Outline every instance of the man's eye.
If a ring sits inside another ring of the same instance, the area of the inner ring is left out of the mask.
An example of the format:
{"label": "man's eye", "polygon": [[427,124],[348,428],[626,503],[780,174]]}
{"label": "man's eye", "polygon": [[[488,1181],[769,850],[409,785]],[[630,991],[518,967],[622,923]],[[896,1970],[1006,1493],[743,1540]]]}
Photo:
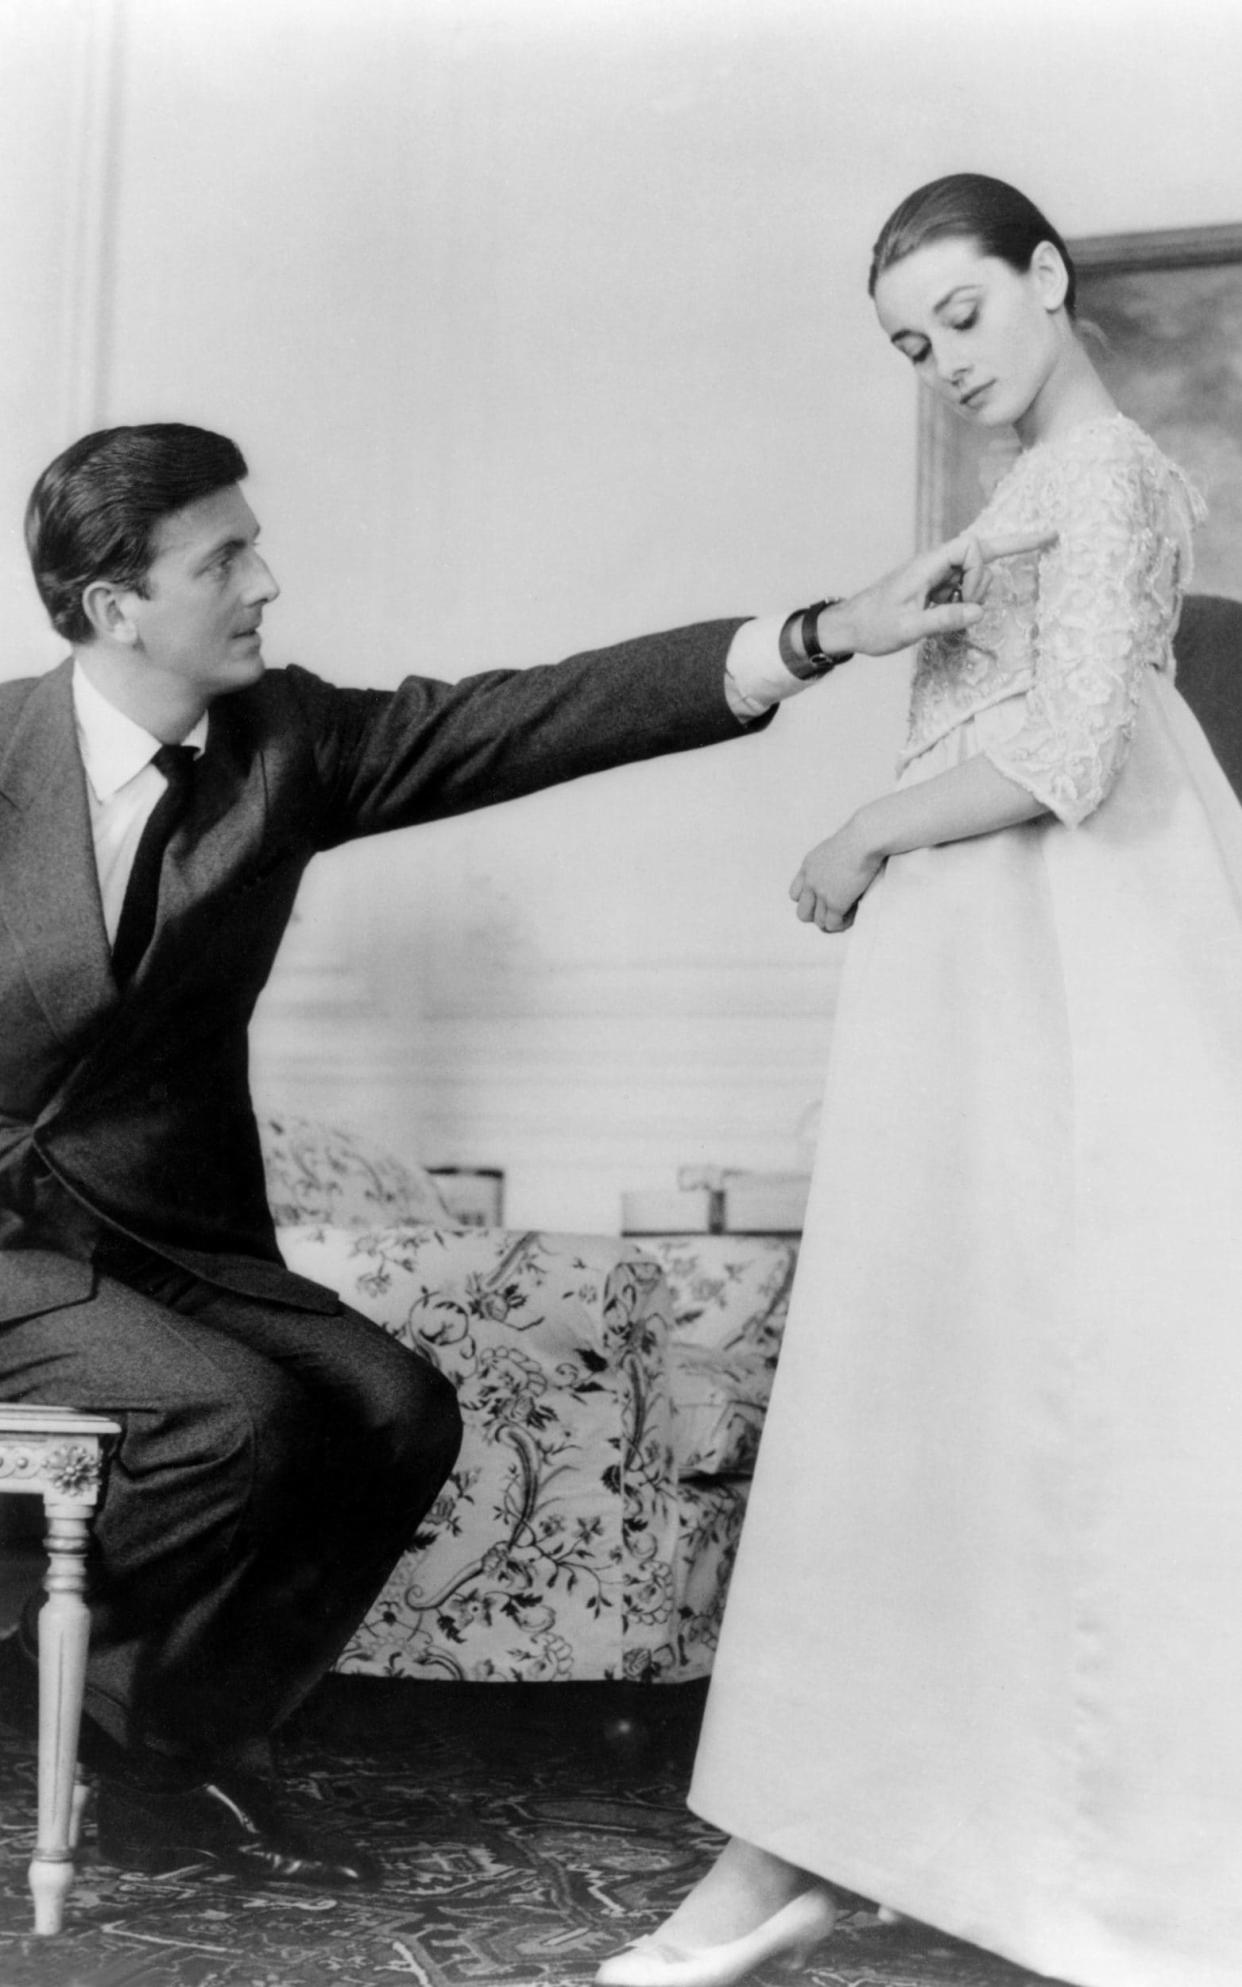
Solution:
{"label": "man's eye", "polygon": [[977,321],[977,310],[972,310],[969,314],[957,320],[952,321],[949,328],[955,331],[965,331],[973,328]]}

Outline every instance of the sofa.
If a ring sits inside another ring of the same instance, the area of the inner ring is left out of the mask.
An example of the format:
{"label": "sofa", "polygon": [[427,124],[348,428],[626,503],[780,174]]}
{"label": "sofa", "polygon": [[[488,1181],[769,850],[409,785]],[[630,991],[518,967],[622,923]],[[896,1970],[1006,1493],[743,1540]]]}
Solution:
{"label": "sofa", "polygon": [[285,1259],[433,1361],[456,1385],[466,1426],[460,1459],[444,1491],[339,1662],[343,1670],[389,1676],[486,1681],[615,1679],[672,1683],[709,1671],[782,1331],[797,1245],[787,1237],[703,1236],[635,1239],[453,1226],[431,1175],[346,1128],[275,1112],[261,1122],[271,1202]]}

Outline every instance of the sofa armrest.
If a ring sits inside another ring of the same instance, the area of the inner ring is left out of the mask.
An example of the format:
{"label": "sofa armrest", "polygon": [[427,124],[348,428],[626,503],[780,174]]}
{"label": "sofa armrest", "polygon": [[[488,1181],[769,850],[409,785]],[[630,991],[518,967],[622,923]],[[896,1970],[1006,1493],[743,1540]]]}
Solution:
{"label": "sofa armrest", "polygon": [[674,1315],[669,1374],[672,1399],[675,1467],[681,1479],[745,1475],[752,1469],[774,1380],[798,1251],[797,1238],[741,1234],[697,1235],[641,1237],[643,1249],[659,1262],[670,1290]]}
{"label": "sofa armrest", "polygon": [[643,1251],[660,1265],[672,1295],[674,1345],[723,1354],[756,1355],[774,1369],[784,1329],[799,1247],[797,1237],[735,1234],[636,1237]]}
{"label": "sofa armrest", "polygon": [[649,1295],[661,1281],[660,1267],[637,1244],[616,1238],[483,1228],[459,1229],[413,1223],[365,1230],[299,1223],[277,1229],[280,1252],[292,1269],[337,1291],[343,1299],[411,1346],[448,1356],[454,1346],[521,1346],[547,1363],[585,1359],[599,1370],[616,1368],[637,1351],[665,1358],[668,1301],[659,1306],[659,1329],[652,1344]]}
{"label": "sofa armrest", "polygon": [[347,1664],[392,1674],[438,1672],[452,1676],[548,1678],[570,1674],[619,1675],[635,1647],[672,1645],[673,1543],[677,1527],[668,1369],[670,1325],[668,1292],[658,1264],[632,1242],[610,1238],[414,1225],[359,1231],[297,1225],[279,1232],[289,1267],[339,1291],[344,1300],[430,1359],[456,1385],[465,1429],[458,1465],[419,1534],[416,1555],[402,1560],[347,1653]]}
{"label": "sofa armrest", "polygon": [[364,1228],[410,1221],[447,1224],[451,1218],[433,1177],[422,1167],[375,1144],[367,1135],[345,1126],[285,1111],[270,1111],[258,1119],[266,1178],[267,1196],[276,1225],[327,1224],[343,1228]]}

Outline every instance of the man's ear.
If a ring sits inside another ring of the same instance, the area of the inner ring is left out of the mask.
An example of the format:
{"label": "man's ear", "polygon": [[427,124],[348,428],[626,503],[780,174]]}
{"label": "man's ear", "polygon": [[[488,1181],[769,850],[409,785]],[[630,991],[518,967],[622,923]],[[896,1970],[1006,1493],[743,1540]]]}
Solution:
{"label": "man's ear", "polygon": [[127,604],[132,596],[130,590],[118,587],[114,582],[101,579],[89,582],[81,597],[82,609],[96,636],[124,646],[135,646],[138,640],[138,629],[127,609]]}
{"label": "man's ear", "polygon": [[1036,283],[1041,302],[1048,311],[1055,311],[1065,305],[1069,287],[1069,276],[1063,256],[1053,243],[1045,241],[1038,244],[1031,258],[1030,271]]}

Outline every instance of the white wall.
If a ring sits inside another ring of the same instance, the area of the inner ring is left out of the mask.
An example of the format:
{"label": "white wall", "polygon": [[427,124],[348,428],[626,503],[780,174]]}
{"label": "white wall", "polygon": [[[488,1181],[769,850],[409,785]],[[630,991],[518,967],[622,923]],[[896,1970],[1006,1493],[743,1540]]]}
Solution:
{"label": "white wall", "polygon": [[[874,329],[863,289],[870,241],[891,205],[921,179],[968,166],[1016,179],[1072,234],[1237,221],[1242,198],[1236,95],[1242,14],[1230,0],[1190,0],[1176,12],[1130,0],[506,0],[0,0],[8,184],[22,186],[0,319],[10,450],[0,479],[0,581],[12,598],[10,666],[48,658],[9,531],[33,474],[87,420],[191,418],[241,439],[283,598],[270,616],[269,653],[357,683],[523,662],[705,614],[750,611],[852,586],[906,553],[913,537],[914,389]],[[259,1082],[352,1110],[438,1160],[506,1165],[514,1220],[609,1227],[621,1185],[666,1182],[680,1159],[783,1166],[798,1159],[797,1122],[818,1091],[841,948],[795,922],[783,891],[804,849],[887,778],[902,719],[904,663],[847,671],[749,743],[634,770],[336,857],[321,867],[260,1035]],[[86,80],[76,115],[57,96],[65,73]]]}

